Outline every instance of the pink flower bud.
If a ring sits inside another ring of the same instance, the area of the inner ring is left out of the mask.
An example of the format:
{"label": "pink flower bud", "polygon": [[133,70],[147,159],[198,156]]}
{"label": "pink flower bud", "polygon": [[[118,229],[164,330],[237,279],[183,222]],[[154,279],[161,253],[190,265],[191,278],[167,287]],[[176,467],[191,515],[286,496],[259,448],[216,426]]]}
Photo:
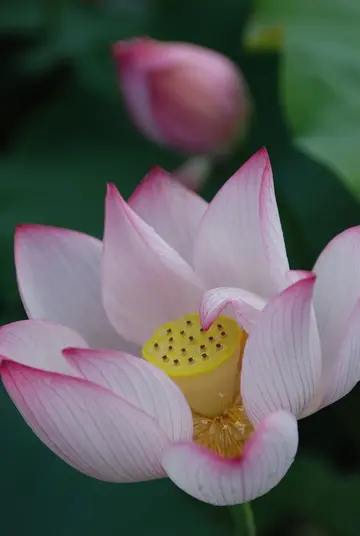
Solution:
{"label": "pink flower bud", "polygon": [[113,50],[120,79],[120,83],[127,106],[134,122],[143,133],[156,142],[170,146],[185,152],[199,154],[226,151],[244,125],[247,112],[245,84],[240,72],[229,59],[214,51],[191,44],[179,43],[163,43],[147,38],[116,42]]}

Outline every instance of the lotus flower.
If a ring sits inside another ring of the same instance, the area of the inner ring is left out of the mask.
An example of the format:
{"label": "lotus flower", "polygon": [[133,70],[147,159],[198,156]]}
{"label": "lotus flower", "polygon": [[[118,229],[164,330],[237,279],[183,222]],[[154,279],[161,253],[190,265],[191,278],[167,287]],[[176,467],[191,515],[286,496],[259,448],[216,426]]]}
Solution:
{"label": "lotus flower", "polygon": [[320,255],[312,273],[289,271],[275,199],[270,165],[266,151],[257,152],[225,185],[209,204],[158,169],[147,175],[127,204],[111,184],[107,193],[104,241],[69,230],[32,225],[19,226],[16,233],[15,254],[19,288],[29,319],[4,326],[0,330],[1,377],[6,390],[30,427],[49,448],[73,467],[100,480],[126,482],[168,477],[183,490],[201,500],[218,506],[247,502],[269,491],[282,479],[295,457],[298,441],[297,420],[337,400],[351,390],[359,378],[360,279],[357,274],[360,254],[360,228],[351,229],[337,236]]}
{"label": "lotus flower", "polygon": [[140,131],[153,140],[186,153],[197,154],[226,152],[233,143],[239,132],[244,130],[249,108],[245,83],[239,70],[228,58],[212,50],[192,44],[184,43],[164,43],[148,38],[138,38],[116,43],[113,49],[121,89],[130,114]]}

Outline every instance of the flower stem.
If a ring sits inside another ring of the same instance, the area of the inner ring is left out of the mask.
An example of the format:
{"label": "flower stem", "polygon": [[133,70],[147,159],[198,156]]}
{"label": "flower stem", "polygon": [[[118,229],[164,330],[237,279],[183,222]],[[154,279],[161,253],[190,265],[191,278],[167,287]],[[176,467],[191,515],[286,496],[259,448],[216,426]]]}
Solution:
{"label": "flower stem", "polygon": [[[233,518],[235,525],[235,536],[256,536],[256,529],[255,520],[252,508],[250,503],[246,503],[236,506],[230,507],[230,512]],[[246,531],[244,534],[244,525],[246,527]]]}
{"label": "flower stem", "polygon": [[254,514],[250,503],[244,503],[243,507],[245,522],[247,530],[247,536],[256,536],[256,528]]}

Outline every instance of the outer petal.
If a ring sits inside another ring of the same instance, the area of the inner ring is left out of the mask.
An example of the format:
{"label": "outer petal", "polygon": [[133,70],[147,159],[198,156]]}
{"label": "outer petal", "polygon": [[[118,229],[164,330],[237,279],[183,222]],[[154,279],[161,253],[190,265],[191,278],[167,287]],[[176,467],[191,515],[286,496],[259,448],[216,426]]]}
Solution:
{"label": "outer petal", "polygon": [[313,275],[296,283],[271,300],[260,315],[249,336],[244,352],[241,379],[241,391],[248,416],[253,422],[257,422],[268,414],[281,409],[287,410],[298,417],[307,406],[314,395],[315,387],[321,374],[321,357],[319,340],[311,302],[315,279]]}
{"label": "outer petal", "polygon": [[225,286],[242,288],[267,298],[287,285],[285,274],[289,269],[280,222],[275,199],[271,168],[267,152],[263,149],[257,153],[234,174],[218,193],[210,204],[201,223],[195,245],[195,269],[204,279],[209,287]]}
{"label": "outer petal", "polygon": [[[164,55],[173,56],[173,65],[158,70],[153,69],[149,74],[148,81],[151,93],[151,102],[157,125],[168,143],[181,150],[193,154],[220,153],[229,150],[231,144],[244,126],[247,113],[247,99],[245,85],[239,71],[228,59],[212,51],[201,49],[193,45],[172,44],[172,50],[164,44],[163,49]],[[182,63],[176,65],[175,54]],[[176,54],[175,47],[179,48]]]}
{"label": "outer petal", "polygon": [[343,397],[351,391],[360,379],[360,300],[359,300],[348,322],[344,339],[340,347],[338,358],[333,369],[331,380],[327,387],[321,406],[323,407],[332,403]]}
{"label": "outer petal", "polygon": [[155,167],[145,178],[135,191],[129,201],[131,208],[147,223],[173,248],[188,262],[192,263],[194,241],[199,223],[207,207],[207,203],[199,196],[182,185],[163,170]]}
{"label": "outer petal", "polygon": [[40,371],[6,362],[2,376],[4,386],[25,420],[39,438],[60,457],[79,470],[93,477],[108,481],[117,482],[139,481],[164,476],[159,461],[163,447],[168,443],[167,438],[152,419],[109,391],[84,380]]}
{"label": "outer petal", "polygon": [[170,445],[164,452],[163,465],[169,476],[177,486],[194,497],[208,503],[221,506],[238,504],[250,501],[266,493],[280,482],[293,462],[298,445],[297,423],[294,415],[281,411],[268,416],[261,422],[254,435],[245,446],[243,456],[237,459],[225,459],[193,443],[179,443]]}
{"label": "outer petal", "polygon": [[222,288],[216,288],[206,292],[201,303],[200,310],[200,319],[203,327],[206,331],[227,306],[231,306],[235,314],[237,322],[249,333],[258,316],[259,312],[264,308],[266,302],[258,296],[250,292],[241,289],[224,287]]}
{"label": "outer petal", "polygon": [[136,39],[138,40],[120,41],[114,45],[113,50],[120,79],[122,92],[129,111],[136,126],[141,130],[150,138],[160,143],[164,143],[164,137],[158,128],[154,117],[149,84],[148,79],[148,73],[156,56],[158,46],[156,42],[149,39]]}
{"label": "outer petal", "polygon": [[78,375],[77,370],[67,362],[62,355],[62,350],[70,345],[77,345],[81,347],[87,347],[86,343],[82,337],[68,328],[64,326],[50,322],[30,320],[26,320],[5,325],[0,328],[0,365],[3,359],[51,372],[55,372],[72,375]]}
{"label": "outer petal", "polygon": [[35,225],[22,225],[17,228],[15,239],[15,255],[18,283],[24,305],[29,317],[57,322],[69,326],[83,336],[89,345],[96,347],[134,350],[124,343],[108,321],[102,303],[100,284],[100,265],[102,245],[100,241],[90,236],[65,229]]}
{"label": "outer petal", "polygon": [[110,184],[106,204],[103,268],[103,295],[105,309],[112,323],[124,337],[142,345],[161,324],[175,319],[187,313],[197,311],[203,290],[199,280],[189,265],[148,226],[124,201],[114,186]]}
{"label": "outer petal", "polygon": [[317,280],[314,291],[314,305],[321,343],[323,359],[322,381],[318,391],[323,395],[333,373],[333,368],[339,356],[340,346],[345,335],[349,318],[360,297],[360,279],[359,275],[360,257],[360,226],[349,229],[335,237],[327,246],[321,254],[314,267],[314,271],[317,275]]}
{"label": "outer petal", "polygon": [[191,439],[193,432],[192,414],[186,400],[177,385],[164,373],[144,360],[124,353],[87,349],[77,349],[71,348],[64,351],[64,354],[86,379],[110,390],[154,419],[170,440],[175,441]]}

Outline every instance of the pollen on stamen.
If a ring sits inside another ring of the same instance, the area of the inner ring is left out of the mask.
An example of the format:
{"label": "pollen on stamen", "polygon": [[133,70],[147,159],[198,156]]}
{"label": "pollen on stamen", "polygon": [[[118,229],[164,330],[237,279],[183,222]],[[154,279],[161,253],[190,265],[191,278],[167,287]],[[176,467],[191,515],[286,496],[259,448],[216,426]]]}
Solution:
{"label": "pollen on stamen", "polygon": [[253,433],[253,429],[252,425],[247,417],[240,400],[236,400],[232,406],[221,415],[217,417],[204,419],[200,414],[193,413],[194,427],[194,441],[199,444],[215,452],[221,456],[227,458],[236,458],[242,455],[244,446],[246,442]]}

